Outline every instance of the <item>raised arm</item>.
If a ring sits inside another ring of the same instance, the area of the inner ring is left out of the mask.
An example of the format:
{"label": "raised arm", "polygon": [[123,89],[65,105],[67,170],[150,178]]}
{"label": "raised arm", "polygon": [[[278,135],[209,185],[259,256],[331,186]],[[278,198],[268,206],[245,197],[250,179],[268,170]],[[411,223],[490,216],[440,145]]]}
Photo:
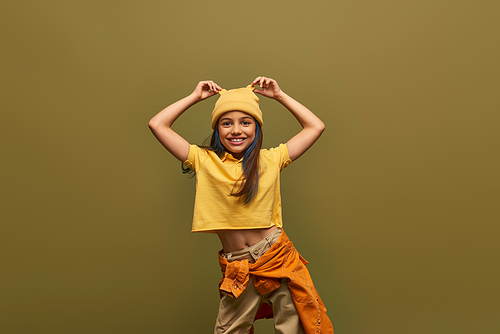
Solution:
{"label": "raised arm", "polygon": [[325,124],[313,113],[306,107],[282,91],[276,81],[270,78],[264,77],[257,77],[252,83],[252,85],[259,85],[260,89],[255,87],[254,92],[276,100],[286,107],[291,112],[301,125],[303,129],[286,143],[288,150],[290,159],[294,161],[309,149],[321,135],[325,128]]}
{"label": "raised arm", "polygon": [[161,111],[149,121],[149,127],[155,136],[168,151],[178,159],[183,162],[187,160],[189,152],[189,143],[172,129],[171,126],[180,115],[190,107],[200,101],[201,101],[218,93],[222,88],[213,81],[201,81],[190,95],[170,105]]}

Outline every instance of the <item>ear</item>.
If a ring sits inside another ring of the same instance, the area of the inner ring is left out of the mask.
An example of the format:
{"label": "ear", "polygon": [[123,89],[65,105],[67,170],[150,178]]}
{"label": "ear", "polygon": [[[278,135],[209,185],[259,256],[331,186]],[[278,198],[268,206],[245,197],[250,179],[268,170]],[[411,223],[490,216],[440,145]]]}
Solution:
{"label": "ear", "polygon": [[220,96],[221,95],[227,92],[227,90],[225,89],[221,89],[219,92]]}

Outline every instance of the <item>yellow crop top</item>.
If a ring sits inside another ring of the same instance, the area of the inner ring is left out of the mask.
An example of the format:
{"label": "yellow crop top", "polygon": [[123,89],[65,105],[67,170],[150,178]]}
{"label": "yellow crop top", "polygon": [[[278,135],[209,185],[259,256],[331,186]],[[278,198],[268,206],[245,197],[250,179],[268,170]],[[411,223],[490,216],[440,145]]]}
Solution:
{"label": "yellow crop top", "polygon": [[227,229],[248,229],[265,228],[275,226],[282,227],[280,184],[279,175],[282,169],[291,164],[286,144],[281,144],[276,148],[261,150],[259,160],[260,167],[258,191],[256,197],[245,206],[239,198],[230,195],[236,182],[242,176],[242,159],[238,160],[226,152],[221,159],[212,151],[191,144],[188,158],[184,163],[196,173],[196,195],[192,228],[192,232],[210,232],[214,234],[216,230]]}

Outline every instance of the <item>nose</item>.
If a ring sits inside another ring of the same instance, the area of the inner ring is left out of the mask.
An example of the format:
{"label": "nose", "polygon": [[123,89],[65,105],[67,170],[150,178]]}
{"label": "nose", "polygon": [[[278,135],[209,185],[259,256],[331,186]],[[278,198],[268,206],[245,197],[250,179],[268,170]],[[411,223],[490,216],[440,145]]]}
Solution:
{"label": "nose", "polygon": [[232,128],[232,129],[231,133],[234,134],[241,134],[242,130],[241,132],[241,128],[239,124],[235,124]]}

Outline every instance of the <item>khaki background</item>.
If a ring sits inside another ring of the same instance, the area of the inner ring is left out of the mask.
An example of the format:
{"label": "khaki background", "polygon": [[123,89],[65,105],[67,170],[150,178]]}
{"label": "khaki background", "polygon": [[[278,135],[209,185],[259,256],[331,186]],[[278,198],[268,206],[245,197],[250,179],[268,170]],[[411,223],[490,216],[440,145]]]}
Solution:
{"label": "khaki background", "polygon": [[[500,331],[499,253],[499,133],[500,87],[498,2],[449,0],[397,1],[152,1],[45,1],[4,2],[1,13],[1,118],[0,333],[210,333],[217,313],[219,271],[216,254],[220,246],[214,235],[190,234],[195,181],[181,174],[179,163],[165,151],[148,130],[147,121],[165,106],[190,93],[199,80],[212,79],[226,88],[243,87],[260,74],[276,78],[284,90],[313,110],[327,125],[327,130],[314,147],[282,173],[285,229],[303,256],[311,262],[309,268],[338,334],[419,333],[496,333]],[[301,128],[288,111],[275,102],[263,98],[265,146],[270,148],[288,139]],[[175,128],[191,142],[200,144],[210,133],[209,117],[215,98],[196,105],[179,119]],[[257,333],[273,333],[271,321],[257,322]]]}

